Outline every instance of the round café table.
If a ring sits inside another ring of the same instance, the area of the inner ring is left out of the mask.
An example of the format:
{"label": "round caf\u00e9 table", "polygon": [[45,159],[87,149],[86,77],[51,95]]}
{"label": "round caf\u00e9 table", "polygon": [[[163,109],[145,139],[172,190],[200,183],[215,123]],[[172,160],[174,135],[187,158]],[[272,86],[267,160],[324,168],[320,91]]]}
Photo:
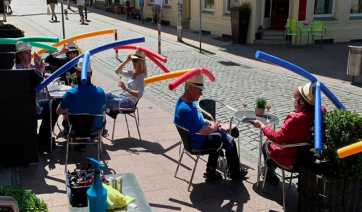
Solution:
{"label": "round caf\u00e9 table", "polygon": [[[275,129],[275,125],[279,122],[279,118],[275,115],[269,112],[265,112],[263,116],[261,117],[255,115],[255,110],[239,110],[231,117],[230,124],[230,128],[231,130],[231,126],[234,119],[237,121],[237,125],[242,124],[246,124],[244,123],[250,124],[253,120],[257,120],[261,121],[264,125],[273,125],[274,131]],[[260,129],[259,148],[258,160],[258,164],[257,169],[258,169],[257,182],[257,187],[259,187],[260,173],[261,161],[261,157],[262,139],[264,135],[262,129]]]}

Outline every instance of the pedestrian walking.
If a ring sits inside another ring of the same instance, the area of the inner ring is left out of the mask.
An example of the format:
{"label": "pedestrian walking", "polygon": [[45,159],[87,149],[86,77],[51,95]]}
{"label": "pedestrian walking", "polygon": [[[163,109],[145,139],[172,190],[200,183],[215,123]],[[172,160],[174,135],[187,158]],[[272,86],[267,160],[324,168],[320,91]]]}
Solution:
{"label": "pedestrian walking", "polygon": [[153,10],[154,11],[153,16],[152,24],[159,24],[161,23],[160,16],[160,12],[162,11],[163,1],[164,0],[155,0]]}
{"label": "pedestrian walking", "polygon": [[85,0],[77,0],[78,11],[79,11],[81,25],[88,25],[88,24],[84,22],[84,14],[83,12],[85,4]]}
{"label": "pedestrian walking", "polygon": [[139,22],[143,22],[141,23],[144,24],[143,14],[144,0],[139,0],[140,13],[140,17]]}
{"label": "pedestrian walking", "polygon": [[127,13],[127,21],[129,19],[130,5],[130,4],[129,0],[126,1]]}
{"label": "pedestrian walking", "polygon": [[6,9],[6,13],[11,14],[13,12],[10,5],[11,4],[11,0],[4,1],[5,3]]}
{"label": "pedestrian walking", "polygon": [[49,5],[52,13],[51,16],[51,21],[57,22],[57,17],[55,13],[55,6],[57,3],[58,5],[57,0],[47,0],[47,5]]}
{"label": "pedestrian walking", "polygon": [[87,15],[87,7],[89,0],[85,0],[84,9],[85,21],[88,22]]}

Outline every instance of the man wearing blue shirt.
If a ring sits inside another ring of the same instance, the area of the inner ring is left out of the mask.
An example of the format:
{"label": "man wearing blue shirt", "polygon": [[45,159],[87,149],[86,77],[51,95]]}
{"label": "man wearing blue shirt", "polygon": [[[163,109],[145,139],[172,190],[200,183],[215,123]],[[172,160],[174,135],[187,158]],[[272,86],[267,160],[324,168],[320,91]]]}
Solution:
{"label": "man wearing blue shirt", "polygon": [[[220,123],[203,119],[194,102],[199,100],[203,90],[203,75],[198,75],[191,78],[186,81],[184,94],[180,97],[178,99],[175,106],[174,122],[175,124],[188,130],[188,139],[190,140],[190,144],[193,149],[202,149],[216,148],[221,145],[221,141],[219,137],[213,136],[207,136],[210,134],[217,131]],[[235,141],[232,149],[228,151],[226,150],[226,155],[230,178],[234,180],[241,179],[247,174],[247,169],[239,169],[239,157],[236,148]],[[218,154],[214,153],[209,155],[206,171],[204,174],[205,180],[218,180],[223,178],[216,170],[218,157]],[[226,149],[224,145],[222,149]]]}
{"label": "man wearing blue shirt", "polygon": [[144,0],[139,0],[140,14],[140,23],[141,21],[143,25],[144,23],[143,14]]}
{"label": "man wearing blue shirt", "polygon": [[[106,101],[106,96],[103,89],[99,87],[92,84],[91,81],[92,72],[90,60],[88,64],[87,75],[87,83],[88,84],[84,85],[80,82],[77,86],[69,90],[65,93],[61,102],[57,109],[57,113],[58,115],[62,114],[66,112],[71,113],[79,113],[98,114],[102,114],[105,109]],[[103,126],[103,117],[95,117],[92,127],[91,132],[95,131]],[[78,63],[76,70],[76,74],[78,78],[79,83],[80,81],[81,72],[81,68],[83,63],[83,58],[81,58]],[[76,149],[80,151],[85,151],[85,145],[77,145]]]}

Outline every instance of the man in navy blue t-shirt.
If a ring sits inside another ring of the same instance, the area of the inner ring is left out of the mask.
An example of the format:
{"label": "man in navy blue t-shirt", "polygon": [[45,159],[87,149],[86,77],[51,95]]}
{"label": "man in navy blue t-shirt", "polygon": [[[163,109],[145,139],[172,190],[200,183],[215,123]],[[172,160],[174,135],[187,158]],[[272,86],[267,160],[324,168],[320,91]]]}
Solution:
{"label": "man in navy blue t-shirt", "polygon": [[[218,147],[221,145],[221,141],[219,137],[211,136],[207,136],[210,134],[217,131],[219,126],[218,122],[208,120],[204,120],[199,111],[198,111],[194,102],[199,100],[200,97],[204,88],[203,83],[203,75],[198,75],[191,78],[186,81],[184,94],[178,98],[175,106],[174,123],[179,126],[188,129],[188,139],[190,140],[190,144],[193,149],[206,149]],[[230,151],[226,151],[227,165],[228,163],[230,178],[233,179],[242,179],[247,173],[247,169],[239,169],[239,157],[236,148],[235,141],[233,147]],[[207,180],[218,180],[223,178],[216,170],[218,157],[218,154],[214,153],[209,155],[205,176]]]}

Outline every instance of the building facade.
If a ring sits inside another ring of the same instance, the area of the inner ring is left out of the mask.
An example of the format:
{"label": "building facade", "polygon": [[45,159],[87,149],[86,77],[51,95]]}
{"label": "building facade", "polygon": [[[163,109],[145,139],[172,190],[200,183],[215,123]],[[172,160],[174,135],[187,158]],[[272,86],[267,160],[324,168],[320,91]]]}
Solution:
{"label": "building facade", "polygon": [[[297,19],[300,26],[306,28],[310,27],[313,20],[323,20],[326,27],[326,35],[322,38],[334,42],[348,42],[352,40],[362,40],[362,0],[164,0],[163,13],[163,20],[170,21],[170,25],[177,25],[178,11],[177,7],[178,3],[182,3],[182,15],[183,21],[190,21],[190,29],[198,31],[200,23],[200,1],[201,3],[201,18],[202,30],[210,31],[213,35],[231,35],[231,25],[229,7],[240,5],[244,1],[250,2],[252,7],[248,33],[247,43],[253,44],[255,39],[255,34],[260,26],[265,30],[276,30],[285,31],[284,27],[288,19]],[[145,17],[152,17],[152,8],[155,0],[144,0],[145,3],[144,12]],[[138,0],[136,0],[136,8],[139,8],[138,4]]]}

